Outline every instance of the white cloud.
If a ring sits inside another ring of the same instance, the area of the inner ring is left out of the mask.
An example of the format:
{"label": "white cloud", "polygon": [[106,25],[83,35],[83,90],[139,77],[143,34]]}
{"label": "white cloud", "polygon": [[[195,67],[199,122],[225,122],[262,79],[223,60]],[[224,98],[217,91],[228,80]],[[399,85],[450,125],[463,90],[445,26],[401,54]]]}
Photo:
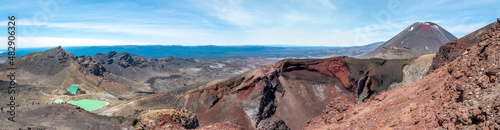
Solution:
{"label": "white cloud", "polygon": [[337,8],[333,3],[332,4],[330,0],[317,0],[318,3],[325,7],[329,9],[336,10]]}
{"label": "white cloud", "polygon": [[300,22],[306,22],[310,24],[311,23],[317,22],[320,21],[307,15],[302,14],[294,12],[295,13],[290,13],[283,15],[284,21],[285,22],[281,22],[285,24],[283,25],[294,25]]}
{"label": "white cloud", "polygon": [[52,28],[75,29],[85,31],[111,32],[118,33],[125,33],[145,36],[168,37],[184,38],[188,37],[205,36],[213,36],[212,34],[203,32],[202,30],[177,29],[161,27],[162,26],[150,25],[125,24],[111,24],[113,23],[105,24],[80,23],[51,23],[46,25],[46,27]]}
{"label": "white cloud", "polygon": [[[127,41],[113,40],[96,39],[74,38],[68,38],[46,37],[18,37],[16,40],[16,47],[19,48],[28,48],[45,47],[66,46],[101,46],[122,45],[159,45],[158,43],[148,42]],[[0,37],[0,38],[4,39],[8,39],[5,37]],[[4,48],[8,47],[6,45],[2,45],[5,46],[2,48]]]}
{"label": "white cloud", "polygon": [[247,30],[246,35],[248,36],[246,40],[246,44],[263,45],[271,45],[275,44],[311,46],[355,46],[364,45],[376,42],[389,40],[391,38],[408,26],[409,25],[404,24],[394,23],[389,23],[381,25],[375,24],[368,24],[364,27],[362,27],[344,30],[337,29],[325,30],[303,30],[286,27],[267,28],[259,29]]}
{"label": "white cloud", "polygon": [[252,26],[254,25],[256,21],[256,17],[248,10],[244,7],[243,6],[243,1],[241,0],[216,0],[214,1],[209,1],[206,3],[209,8],[214,11],[215,15],[220,19],[228,22],[235,25],[242,26]]}
{"label": "white cloud", "polygon": [[[137,24],[115,23],[91,23],[77,22],[55,23],[39,22],[33,23],[35,22],[29,22],[26,20],[17,20],[19,21],[15,26],[34,26],[38,29],[56,28],[58,29],[79,31],[82,32],[100,32],[123,33],[136,35],[143,36],[149,36],[165,38],[188,38],[190,39],[194,37],[220,37],[213,33],[215,31],[209,32],[207,30],[197,29],[183,29],[171,28],[165,27],[161,25],[147,24]],[[2,23],[7,23],[6,21]]]}
{"label": "white cloud", "polygon": [[[325,14],[329,14],[330,10],[335,10],[338,8],[329,0],[312,0],[292,2],[288,1],[279,1],[280,5],[275,5],[269,4],[270,2],[245,1],[241,0],[211,0],[209,1],[204,1],[202,8],[203,8],[218,19],[222,20],[234,25],[246,28],[253,27],[258,27],[262,24],[269,24],[273,25],[278,26],[284,23],[290,23],[310,21],[325,21]],[[318,12],[323,12],[319,15]],[[198,3],[201,1],[195,1]]]}

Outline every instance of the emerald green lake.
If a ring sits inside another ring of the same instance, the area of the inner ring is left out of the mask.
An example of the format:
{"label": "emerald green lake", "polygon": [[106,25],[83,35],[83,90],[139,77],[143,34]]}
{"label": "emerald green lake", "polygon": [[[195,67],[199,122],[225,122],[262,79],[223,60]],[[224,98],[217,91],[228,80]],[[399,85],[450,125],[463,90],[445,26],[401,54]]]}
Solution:
{"label": "emerald green lake", "polygon": [[73,86],[67,88],[70,93],[75,93],[78,88],[79,87]]}
{"label": "emerald green lake", "polygon": [[53,102],[55,103],[62,103],[64,101],[62,99],[58,99]]}
{"label": "emerald green lake", "polygon": [[98,109],[104,106],[109,104],[108,102],[96,100],[84,99],[76,101],[69,101],[68,103],[73,105],[78,106],[84,109],[84,110],[91,111]]}

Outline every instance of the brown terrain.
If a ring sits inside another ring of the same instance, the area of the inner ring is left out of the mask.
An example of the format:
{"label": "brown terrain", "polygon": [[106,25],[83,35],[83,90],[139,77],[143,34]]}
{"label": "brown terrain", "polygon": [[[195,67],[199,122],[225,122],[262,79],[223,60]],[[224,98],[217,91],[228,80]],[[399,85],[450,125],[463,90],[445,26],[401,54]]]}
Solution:
{"label": "brown terrain", "polygon": [[47,105],[43,104],[38,106],[18,108],[16,110],[16,122],[12,122],[7,120],[10,115],[4,113],[0,114],[1,121],[0,122],[0,129],[21,129],[25,130],[30,129],[67,129],[98,129],[117,130],[123,128],[129,128],[128,122],[132,122],[132,120],[121,117],[114,117],[100,116],[90,112],[84,110],[69,104],[53,105]]}
{"label": "brown terrain", "polygon": [[[327,110],[322,115],[310,120],[305,129],[418,129],[431,129],[435,128],[454,129],[500,129],[500,86],[499,82],[500,66],[500,18],[497,22],[493,23],[473,33],[455,41],[448,43],[445,48],[451,47],[454,49],[439,49],[446,52],[439,52],[440,57],[457,57],[448,61],[444,60],[432,62],[435,70],[428,75],[417,81],[401,87],[383,92],[378,95],[371,98],[365,103],[356,104],[351,102],[345,98],[338,98],[328,105]],[[478,40],[470,40],[470,37],[475,35],[479,32],[484,32]],[[474,43],[467,43],[463,41],[477,41]],[[457,56],[457,52],[467,52],[458,54]],[[450,54],[448,50],[453,50]],[[458,49],[453,48],[461,48],[464,50]]]}
{"label": "brown terrain", "polygon": [[[353,103],[360,102],[387,89],[396,88],[423,76],[430,65],[433,55],[410,59],[389,60],[379,59],[357,59],[346,57],[336,57],[328,59],[311,59],[307,60],[293,59],[287,59],[274,64],[264,66],[242,75],[223,80],[215,81],[197,89],[149,95],[108,109],[100,114],[118,116],[126,116],[139,110],[155,110],[165,108],[180,108],[189,110],[195,113],[201,126],[219,122],[231,121],[246,129],[266,129],[283,128],[300,129],[304,127],[308,119],[320,115],[325,107],[335,98],[341,97]],[[421,73],[412,73],[416,71]]]}
{"label": "brown terrain", "polygon": [[[98,99],[117,102],[135,98],[149,94],[170,91],[180,88],[186,88],[199,86],[213,80],[232,76],[240,74],[262,65],[272,63],[277,59],[253,59],[241,60],[237,59],[221,60],[204,60],[186,59],[171,57],[156,59],[152,59],[126,53],[110,52],[106,54],[97,54],[94,56],[75,56],[67,52],[59,47],[42,52],[32,53],[16,59],[18,71],[17,81],[20,86],[20,96],[24,97],[20,104],[24,104],[34,102],[47,103],[51,103],[56,99],[62,99],[65,101],[83,99]],[[75,95],[68,95],[66,88],[75,85],[79,87],[79,92]],[[0,64],[0,72],[2,75],[2,79],[7,79],[6,69],[5,64]],[[9,82],[0,82],[6,84]]]}
{"label": "brown terrain", "polygon": [[[126,53],[111,52],[106,54],[97,54],[94,56],[75,56],[67,52],[59,47],[42,52],[30,53],[20,58],[16,58],[15,62],[17,66],[16,78],[17,84],[16,97],[16,103],[19,104],[16,115],[29,115],[31,120],[26,120],[20,117],[19,122],[11,124],[3,117],[0,124],[11,126],[15,129],[15,126],[38,126],[35,128],[60,129],[72,128],[75,129],[86,129],[86,127],[71,127],[71,124],[78,122],[92,124],[92,120],[94,116],[104,120],[108,118],[95,115],[89,115],[80,118],[90,118],[84,120],[68,118],[60,118],[60,124],[68,123],[68,125],[59,125],[48,123],[42,123],[46,117],[44,114],[63,114],[66,116],[71,116],[71,114],[57,112],[60,110],[67,110],[59,105],[51,105],[56,99],[60,99],[66,102],[72,100],[89,99],[106,101],[111,103],[105,107],[115,106],[132,99],[151,94],[171,91],[175,91],[195,88],[213,80],[237,75],[253,69],[264,64],[274,63],[277,59],[245,59],[209,60],[187,59],[171,57],[156,59],[152,59]],[[5,63],[1,63],[0,68],[1,80],[0,85],[5,86],[9,85]],[[0,97],[3,103],[10,98],[6,87],[0,87]],[[74,85],[78,86],[78,91],[74,94],[68,93],[67,88]],[[42,113],[36,114],[28,114],[27,113],[39,111]],[[99,109],[91,112],[96,113],[103,110]],[[77,113],[80,111],[68,110],[72,113]],[[116,125],[112,127],[117,129],[122,126]],[[112,124],[115,122],[110,120],[108,124]],[[41,104],[42,107],[32,104]],[[95,129],[109,128],[107,127],[97,128]],[[5,105],[0,105],[5,108]]]}

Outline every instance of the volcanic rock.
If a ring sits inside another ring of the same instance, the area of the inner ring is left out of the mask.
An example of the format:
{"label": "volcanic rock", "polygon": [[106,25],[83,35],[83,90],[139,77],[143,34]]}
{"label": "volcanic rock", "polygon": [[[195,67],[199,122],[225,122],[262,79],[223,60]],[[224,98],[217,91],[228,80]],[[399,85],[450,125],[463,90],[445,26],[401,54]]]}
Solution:
{"label": "volcanic rock", "polygon": [[283,120],[278,120],[280,121],[277,121],[267,127],[266,127],[262,129],[271,130],[291,130],[286,124]]}
{"label": "volcanic rock", "polygon": [[200,130],[219,130],[223,129],[228,130],[245,130],[239,126],[239,125],[231,123],[232,122],[218,122],[220,123],[215,123],[202,126],[201,126],[195,129]]}
{"label": "volcanic rock", "polygon": [[193,129],[199,126],[198,121],[195,114],[187,110],[177,109],[166,109],[164,110],[154,110],[146,111],[138,117],[138,123],[134,125],[136,128],[143,129],[179,129],[184,128],[189,129]]}
{"label": "volcanic rock", "polygon": [[164,115],[160,115],[160,116],[156,118],[155,122],[155,126],[150,129],[155,130],[164,130],[168,129],[173,130],[183,130],[185,129],[182,125],[177,122],[173,121],[170,117],[171,116],[166,114]]}
{"label": "volcanic rock", "polygon": [[[201,125],[224,121],[230,121],[240,124],[247,129],[283,128],[302,129],[306,123],[307,119],[311,118],[320,114],[332,99],[340,97],[348,102],[354,103],[358,101],[362,101],[390,88],[394,84],[403,81],[403,67],[415,64],[412,59],[389,60],[381,59],[357,59],[346,57],[336,57],[328,59],[313,59],[307,60],[289,59],[283,60],[273,65],[264,66],[251,72],[222,81],[208,84],[198,90],[191,91],[187,93],[186,100],[181,100],[178,102],[185,102],[185,106],[181,106],[196,113]],[[358,83],[366,74],[369,78],[365,79],[370,83],[359,89]],[[356,90],[364,91],[357,95],[355,94]],[[425,71],[429,66],[424,66]]]}
{"label": "volcanic rock", "polygon": [[[123,116],[130,115],[134,110],[147,109],[178,108],[187,109],[195,113],[201,126],[215,123],[228,121],[237,123],[239,127],[246,129],[261,129],[278,127],[283,128],[287,127],[291,129],[303,129],[308,119],[320,115],[329,103],[335,98],[341,98],[350,103],[362,102],[381,92],[402,86],[423,76],[429,67],[433,55],[416,58],[387,60],[383,59],[358,59],[346,57],[337,57],[326,59],[286,59],[274,64],[263,66],[257,69],[241,75],[226,79],[214,81],[194,90],[184,89],[169,92],[150,95],[133,101],[115,109],[111,115],[116,116]],[[362,88],[358,88],[361,80],[366,76],[370,77],[364,81],[369,83]]]}
{"label": "volcanic rock", "polygon": [[470,50],[466,49],[478,43],[481,37],[482,37],[488,33],[492,28],[493,27],[499,23],[491,23],[461,38],[454,41],[448,43],[440,47],[439,46],[439,51],[434,58],[431,66],[429,70],[430,71],[432,71],[454,60],[458,57],[462,55],[466,55]]}

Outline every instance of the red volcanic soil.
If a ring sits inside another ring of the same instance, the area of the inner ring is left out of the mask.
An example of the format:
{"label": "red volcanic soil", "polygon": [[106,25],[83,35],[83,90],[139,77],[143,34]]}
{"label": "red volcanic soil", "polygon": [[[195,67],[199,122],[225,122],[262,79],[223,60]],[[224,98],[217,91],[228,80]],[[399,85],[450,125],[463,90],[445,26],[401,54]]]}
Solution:
{"label": "red volcanic soil", "polygon": [[[485,34],[481,36],[477,43],[464,43],[471,45],[467,49],[467,53],[459,55],[456,59],[432,72],[428,75],[417,81],[396,89],[389,90],[371,98],[366,103],[354,104],[345,99],[341,98],[333,101],[327,108],[328,110],[320,116],[314,118],[309,121],[305,129],[406,129],[410,128],[427,129],[437,128],[454,129],[500,129],[500,85],[499,81],[500,75],[500,25],[496,22],[493,26],[489,25]],[[463,41],[466,39],[460,39],[459,41]]]}
{"label": "red volcanic soil", "polygon": [[357,59],[346,57],[335,57],[330,59],[318,60],[307,60],[289,59],[283,60],[275,64],[264,66],[252,72],[219,82],[188,93],[186,97],[184,108],[193,111],[202,125],[226,121],[234,122],[246,129],[279,129],[283,128],[302,129],[305,125],[307,120],[321,114],[326,106],[335,98],[342,98],[349,102],[353,103],[357,102],[355,93],[358,87],[358,80],[362,78],[366,75],[370,77],[365,81],[370,83],[364,90],[364,98],[382,91],[386,90],[391,83],[401,82],[402,78],[402,71],[403,66],[412,60]]}
{"label": "red volcanic soil", "polygon": [[168,114],[163,114],[165,115],[160,115],[160,116],[156,118],[155,123],[157,124],[152,128],[150,129],[154,130],[167,130],[165,129],[174,130],[185,130],[185,129],[182,125],[177,122],[173,121]]}
{"label": "red volcanic soil", "polygon": [[220,129],[229,130],[245,130],[239,126],[236,124],[235,124],[228,122],[218,122],[220,123],[215,123],[207,125],[206,125],[196,128],[198,130],[222,130]]}
{"label": "red volcanic soil", "polygon": [[495,22],[488,25],[465,36],[461,38],[454,41],[448,43],[440,47],[439,46],[439,51],[434,58],[431,67],[429,68],[429,72],[434,70],[454,60],[461,55],[470,51],[468,48],[474,45],[479,41],[481,37],[490,32],[492,27],[496,26],[499,23]]}

